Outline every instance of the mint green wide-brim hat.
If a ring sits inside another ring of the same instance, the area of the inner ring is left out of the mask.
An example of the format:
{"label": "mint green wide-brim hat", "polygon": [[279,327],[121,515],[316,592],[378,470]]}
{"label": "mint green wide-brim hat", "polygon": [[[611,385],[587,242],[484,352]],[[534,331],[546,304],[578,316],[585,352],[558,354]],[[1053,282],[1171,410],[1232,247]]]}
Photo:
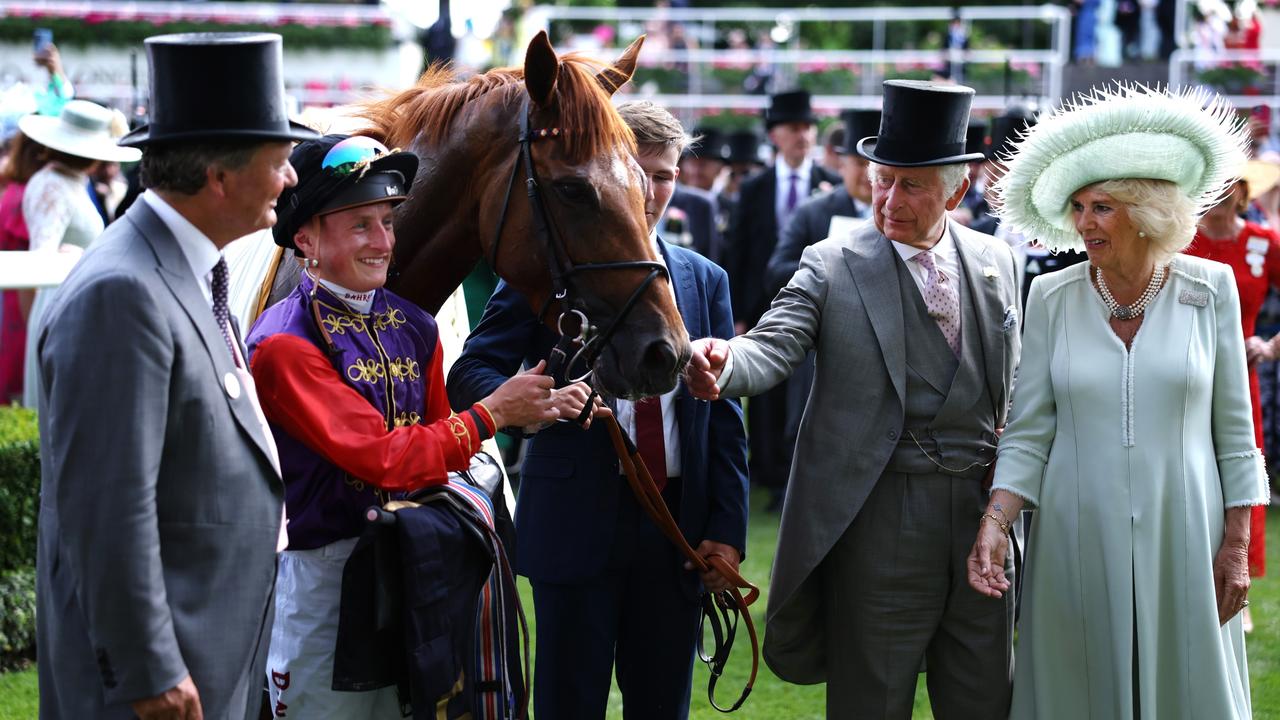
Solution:
{"label": "mint green wide-brim hat", "polygon": [[1173,182],[1194,203],[1197,215],[1214,206],[1240,175],[1246,162],[1249,134],[1230,103],[1214,93],[1198,88],[1170,91],[1135,85],[1119,85],[1080,96],[1026,131],[1001,161],[1006,171],[995,186],[996,213],[1007,226],[1052,251],[1084,250],[1083,242],[1075,228],[1070,206],[1071,196],[1085,186],[1112,179],[1155,179]]}

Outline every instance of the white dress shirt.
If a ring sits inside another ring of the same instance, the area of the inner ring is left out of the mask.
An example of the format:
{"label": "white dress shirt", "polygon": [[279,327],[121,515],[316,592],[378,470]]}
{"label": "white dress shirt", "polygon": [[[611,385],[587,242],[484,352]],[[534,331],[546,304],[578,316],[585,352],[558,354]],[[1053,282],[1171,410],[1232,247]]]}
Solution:
{"label": "white dress shirt", "polygon": [[[666,476],[670,478],[681,476],[682,467],[678,425],[674,403],[679,384],[673,390],[660,396],[661,409],[663,424],[664,449],[666,457]],[[622,429],[635,441],[636,435],[634,402],[618,398],[614,409],[616,419]],[[658,261],[665,264],[665,260],[657,243],[657,238],[655,233],[651,238]],[[668,288],[672,287],[668,282]]]}
{"label": "white dress shirt", "polygon": [[790,186],[790,178],[793,172],[797,175],[796,185],[797,191],[796,208],[808,197],[813,163],[807,156],[799,168],[793,168],[789,165],[779,156],[775,167],[776,179],[775,208],[779,237],[789,217],[787,203]]}

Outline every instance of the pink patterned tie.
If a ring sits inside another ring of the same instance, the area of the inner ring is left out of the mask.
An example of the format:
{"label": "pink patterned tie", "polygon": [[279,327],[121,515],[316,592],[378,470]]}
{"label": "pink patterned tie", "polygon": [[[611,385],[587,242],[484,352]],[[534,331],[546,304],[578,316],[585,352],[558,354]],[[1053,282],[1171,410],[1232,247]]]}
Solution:
{"label": "pink patterned tie", "polygon": [[960,327],[958,293],[954,282],[948,280],[944,274],[938,271],[931,251],[924,251],[910,258],[927,270],[927,280],[924,287],[924,297],[929,314],[937,323],[953,353],[958,357],[960,353]]}

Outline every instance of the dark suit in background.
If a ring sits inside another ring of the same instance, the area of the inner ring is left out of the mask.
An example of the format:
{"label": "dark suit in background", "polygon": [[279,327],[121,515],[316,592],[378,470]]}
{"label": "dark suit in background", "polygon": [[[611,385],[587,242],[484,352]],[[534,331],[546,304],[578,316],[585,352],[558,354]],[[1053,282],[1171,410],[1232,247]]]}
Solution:
{"label": "dark suit in background", "polygon": [[[839,216],[860,219],[868,218],[871,210],[870,205],[858,202],[841,185],[806,200],[798,207],[784,229],[781,238],[769,260],[766,270],[766,281],[770,293],[774,295],[785,286],[799,267],[802,254],[806,248],[827,238],[833,217]],[[816,354],[810,350],[805,360],[793,373],[786,383],[785,418],[783,441],[786,448],[794,449],[798,436],[800,424],[814,380]]]}
{"label": "dark suit in background", "polygon": [[[557,423],[533,436],[523,465],[516,514],[516,571],[530,579],[533,588],[538,638],[534,682],[534,717],[570,720],[604,718],[614,662],[627,716],[657,720],[687,717],[698,616],[699,578],[683,568],[683,559],[638,506],[621,471],[604,423],[595,423],[586,432],[573,423]],[[664,496],[691,547],[707,538],[746,551],[747,483],[742,415],[736,401],[701,402],[692,397],[681,383],[675,401],[681,458],[681,480],[668,485]],[[503,380],[547,357],[557,337],[533,315],[526,298],[500,282],[481,320],[449,374],[448,389],[453,407],[465,407],[491,393]],[[691,338],[733,336],[733,326],[725,271],[691,251],[660,242],[679,309]]]}
{"label": "dark suit in background", "polygon": [[682,234],[688,239],[688,243],[674,240],[668,224],[666,230],[659,225],[659,232],[665,240],[692,250],[716,263],[721,250],[722,238],[718,222],[719,210],[717,198],[713,193],[681,184],[677,184],[669,202],[666,217],[670,217],[672,207],[684,213],[686,219]]}
{"label": "dark suit in background", "polygon": [[[741,187],[736,209],[731,220],[723,264],[728,271],[734,306],[734,318],[750,329],[768,307],[774,296],[773,288],[766,284],[766,268],[779,240],[777,209],[777,172],[775,166],[769,166],[744,181]],[[764,393],[750,398],[747,409],[751,475],[753,482],[772,489],[776,498],[782,494],[789,472],[793,445],[785,440],[786,412],[789,383],[783,382]],[[801,193],[801,203],[824,183],[837,186],[841,181],[840,177],[814,163],[810,172],[808,187]]]}

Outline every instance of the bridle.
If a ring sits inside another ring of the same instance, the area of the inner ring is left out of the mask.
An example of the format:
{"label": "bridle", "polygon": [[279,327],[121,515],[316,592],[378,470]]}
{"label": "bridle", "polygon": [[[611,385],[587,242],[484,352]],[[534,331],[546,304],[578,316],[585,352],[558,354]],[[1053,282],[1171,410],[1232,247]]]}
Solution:
{"label": "bridle", "polygon": [[[557,322],[558,340],[549,357],[545,373],[555,378],[557,387],[579,381],[590,385],[591,367],[648,287],[661,275],[670,279],[666,266],[660,262],[648,260],[574,264],[564,245],[563,235],[544,203],[531,151],[532,142],[541,139],[556,139],[563,135],[561,128],[530,130],[530,106],[527,94],[522,101],[519,123],[519,153],[512,167],[488,262],[496,273],[499,247],[513,188],[521,165],[525,166],[526,187],[537,240],[546,248],[552,291],[537,317],[543,322],[553,300],[561,303],[561,313]],[[699,573],[715,568],[730,584],[729,589],[702,594],[697,651],[700,660],[709,667],[708,698],[713,708],[726,713],[739,709],[751,693],[759,666],[759,639],[748,607],[758,599],[759,589],[743,578],[727,560],[716,553],[704,558],[689,545],[633,443],[611,415],[603,418],[621,467],[638,502],[658,528]],[[573,285],[574,276],[589,271],[610,271],[647,268],[647,275],[632,292],[625,304],[601,331],[591,324]],[[751,669],[743,690],[734,703],[725,708],[716,703],[715,687],[723,672],[733,646],[740,617],[746,627],[752,651]],[[593,388],[576,422],[582,424],[591,416],[597,393]],[[707,653],[704,641],[708,624],[714,645]],[[568,378],[573,367],[586,368],[582,377]],[[576,329],[566,327],[566,320],[577,325]]]}
{"label": "bridle", "polygon": [[[522,100],[518,124],[518,152],[509,177],[491,248],[489,263],[492,270],[497,274],[500,244],[514,185],[522,164],[525,169],[525,186],[529,202],[535,237],[545,249],[552,291],[539,313],[539,321],[544,320],[553,300],[561,303],[561,322],[566,315],[574,315],[580,324],[577,334],[583,339],[581,347],[564,367],[566,372],[575,367],[590,369],[651,284],[660,276],[670,278],[665,264],[659,261],[643,260],[596,263],[574,263],[564,243],[564,235],[548,210],[539,181],[531,150],[534,141],[561,138],[565,134],[560,127],[531,130],[531,110],[529,96],[525,94]],[[648,269],[647,275],[634,289],[622,307],[601,330],[590,322],[574,282],[576,276],[587,272],[628,270]]]}

